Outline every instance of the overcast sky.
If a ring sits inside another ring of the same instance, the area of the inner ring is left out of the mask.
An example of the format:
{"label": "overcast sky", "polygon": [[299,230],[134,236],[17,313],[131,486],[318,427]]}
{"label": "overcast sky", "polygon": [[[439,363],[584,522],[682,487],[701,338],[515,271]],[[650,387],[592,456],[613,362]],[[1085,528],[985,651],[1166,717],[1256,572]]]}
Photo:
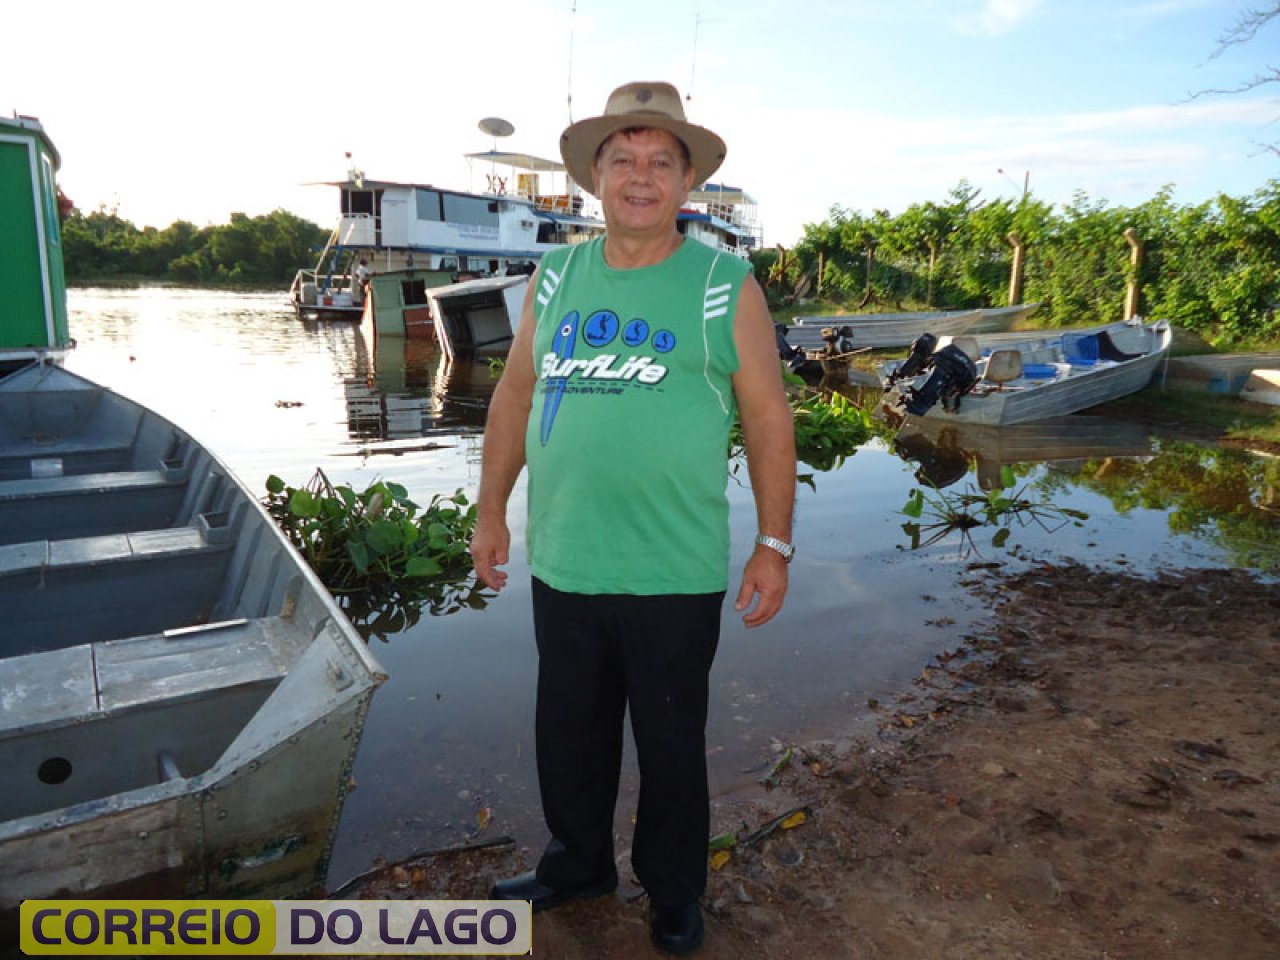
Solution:
{"label": "overcast sky", "polygon": [[1027,178],[1034,196],[1063,204],[1078,190],[1112,205],[1137,204],[1172,183],[1178,202],[1198,202],[1221,192],[1241,197],[1280,177],[1280,158],[1260,145],[1280,142],[1280,84],[1241,95],[1197,97],[1196,91],[1237,86],[1280,61],[1280,22],[1213,60],[1218,40],[1250,4],[1229,0],[656,0],[642,5],[576,0],[487,0],[483,3],[385,0],[367,5],[230,0],[212,4],[53,1],[6,10],[0,70],[0,111],[38,116],[63,155],[61,186],[83,210],[112,205],[135,223],[165,226],[177,219],[220,224],[236,209],[255,216],[281,207],[330,227],[336,213],[335,190],[306,183],[342,178],[349,150],[368,177],[482,190],[484,177],[461,157],[493,145],[476,122],[499,115],[516,126],[502,147],[555,158],[565,123],[599,113],[611,88],[634,79],[667,79],[689,95],[689,119],[717,130],[730,146],[720,179],[755,195],[768,243],[792,244],[835,203],[866,213],[936,200],[964,177],[989,197],[1019,195]]}

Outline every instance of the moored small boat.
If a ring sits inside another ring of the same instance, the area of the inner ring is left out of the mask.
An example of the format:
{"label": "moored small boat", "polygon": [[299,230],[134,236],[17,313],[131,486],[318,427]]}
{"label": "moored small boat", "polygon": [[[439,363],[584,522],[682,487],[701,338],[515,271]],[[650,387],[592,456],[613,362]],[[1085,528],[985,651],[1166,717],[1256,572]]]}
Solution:
{"label": "moored small boat", "polygon": [[1014,424],[1066,415],[1131,394],[1146,387],[1167,357],[1173,335],[1167,321],[1146,322],[1119,322],[1087,330],[1030,333],[997,337],[993,346],[984,346],[981,338],[963,337],[931,343],[921,337],[907,360],[882,367],[886,384],[884,407],[892,413],[994,425]]}
{"label": "moored small boat", "polygon": [[787,342],[802,349],[815,349],[821,346],[823,328],[838,329],[849,348],[881,349],[908,346],[923,333],[928,332],[938,337],[983,332],[1007,330],[1016,322],[1030,315],[1039,305],[1034,303],[997,308],[979,308],[959,310],[798,317],[787,331]]}
{"label": "moored small boat", "polygon": [[[339,607],[245,485],[210,450],[154,411],[57,365],[65,302],[56,220],[36,218],[5,237],[22,248],[0,259],[0,280],[41,293],[0,317],[0,709],[0,765],[6,780],[0,795],[0,942],[12,936],[16,908],[24,899],[62,897],[289,896],[321,885],[366,711],[384,672]],[[0,148],[21,139],[35,162],[0,165],[0,197],[41,198],[52,191],[56,156],[37,124],[16,132],[0,124]]]}
{"label": "moored small boat", "polygon": [[174,896],[242,895],[247,892],[295,893],[321,881],[368,703],[384,674],[340,609],[257,502],[225,465],[179,428],[137,404],[54,365],[33,365],[0,380],[0,601],[6,624],[0,648],[0,762],[7,776],[0,802],[0,911],[33,897],[130,895],[151,890]]}

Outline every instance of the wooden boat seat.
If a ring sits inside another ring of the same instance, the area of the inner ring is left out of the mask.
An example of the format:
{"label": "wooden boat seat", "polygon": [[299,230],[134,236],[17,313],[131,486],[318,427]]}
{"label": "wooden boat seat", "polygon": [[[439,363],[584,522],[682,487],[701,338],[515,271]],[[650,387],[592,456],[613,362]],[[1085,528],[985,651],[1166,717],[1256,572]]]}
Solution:
{"label": "wooden boat seat", "polygon": [[51,496],[66,496],[87,493],[101,494],[121,490],[168,485],[185,481],[186,475],[184,471],[144,470],[38,477],[0,481],[0,502],[34,499]]}
{"label": "wooden boat seat", "polygon": [[297,645],[296,628],[279,617],[248,620],[235,620],[154,634],[86,644],[0,659],[0,689],[5,691],[5,709],[0,712],[0,739],[38,729],[81,722],[161,701],[191,697],[216,690],[277,680],[287,672],[290,650]]}
{"label": "wooden boat seat", "polygon": [[5,691],[4,709],[0,711],[0,759],[6,775],[6,791],[0,798],[0,812],[6,820],[202,773],[221,756],[246,721],[274,691],[307,640],[299,623],[277,617],[216,623],[200,627],[81,645],[0,659],[0,690]]}
{"label": "wooden boat seat", "polygon": [[32,478],[41,463],[58,461],[60,473],[71,474],[124,469],[128,467],[133,450],[133,438],[129,436],[103,439],[83,438],[60,439],[55,443],[43,443],[6,441],[0,453],[0,480]]}
{"label": "wooden boat seat", "polygon": [[225,514],[200,514],[195,525],[56,540],[39,540],[0,546],[0,607],[8,621],[4,635],[6,653],[24,654],[149,633],[173,626],[195,625],[211,617],[232,545]]}
{"label": "wooden boat seat", "polygon": [[1002,389],[1004,385],[1021,377],[1023,372],[1022,356],[1019,351],[1010,349],[994,350],[988,359],[983,378],[984,382],[994,385],[997,390]]}
{"label": "wooden boat seat", "polygon": [[160,634],[96,643],[95,658],[100,710],[108,714],[162,700],[199,696],[210,691],[277,681],[287,672],[293,650],[299,643],[296,626],[279,618],[241,619],[168,631]]}
{"label": "wooden boat seat", "polygon": [[116,561],[161,556],[173,557],[203,549],[206,544],[200,531],[191,527],[178,528],[17,544],[0,548],[0,577],[29,572],[33,567],[48,572],[81,566],[100,566]]}
{"label": "wooden boat seat", "polygon": [[71,475],[52,475],[0,481],[0,544],[24,542],[38,538],[57,539],[76,536],[95,536],[132,530],[158,528],[175,523],[188,474],[182,468],[170,465],[157,470],[137,470]]}

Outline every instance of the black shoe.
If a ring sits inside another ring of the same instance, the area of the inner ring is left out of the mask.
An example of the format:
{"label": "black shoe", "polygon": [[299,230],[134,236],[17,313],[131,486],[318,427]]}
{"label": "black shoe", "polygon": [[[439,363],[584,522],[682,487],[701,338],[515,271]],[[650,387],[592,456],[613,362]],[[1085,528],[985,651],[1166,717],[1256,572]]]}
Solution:
{"label": "black shoe", "polygon": [[704,933],[704,925],[701,911],[697,901],[683,906],[671,907],[651,905],[649,915],[651,939],[659,950],[669,954],[685,954],[694,952],[702,945]]}
{"label": "black shoe", "polygon": [[535,872],[529,872],[518,876],[498,881],[490,890],[490,899],[501,900],[526,900],[530,902],[534,913],[552,908],[568,901],[591,899],[613,892],[617,886],[617,877],[613,876],[601,881],[581,886],[556,888],[540,883]]}

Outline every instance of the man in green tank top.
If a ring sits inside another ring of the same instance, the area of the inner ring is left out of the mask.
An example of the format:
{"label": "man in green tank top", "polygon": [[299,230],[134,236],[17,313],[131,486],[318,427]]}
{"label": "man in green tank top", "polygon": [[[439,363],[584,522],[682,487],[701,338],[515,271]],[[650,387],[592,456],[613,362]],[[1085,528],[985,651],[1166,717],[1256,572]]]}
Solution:
{"label": "man in green tank top", "polygon": [[552,838],[534,872],[496,883],[492,897],[531,900],[534,911],[611,892],[618,885],[612,834],[626,712],[629,707],[641,778],[631,866],[649,896],[651,939],[666,953],[690,953],[702,943],[709,815],[705,746],[708,682],[728,580],[727,447],[734,413],[741,417],[759,528],[755,549],[744,569],[734,604],[749,628],[767,623],[781,609],[787,586],[795,476],[793,428],[765,300],[745,261],[682,236],[676,218],[691,189],[709,178],[725,159],[724,141],[707,129],[688,123],[676,88],[657,82],[628,84],[612,92],[603,115],[575,123],[562,135],[561,152],[572,178],[601,199],[607,228],[605,237],[548,253],[533,276],[505,370],[489,408],[472,554],[479,579],[497,591],[505,585],[510,540],[506,504],[521,469],[529,467],[527,535],[539,664],[536,716],[537,761],[543,809]]}

